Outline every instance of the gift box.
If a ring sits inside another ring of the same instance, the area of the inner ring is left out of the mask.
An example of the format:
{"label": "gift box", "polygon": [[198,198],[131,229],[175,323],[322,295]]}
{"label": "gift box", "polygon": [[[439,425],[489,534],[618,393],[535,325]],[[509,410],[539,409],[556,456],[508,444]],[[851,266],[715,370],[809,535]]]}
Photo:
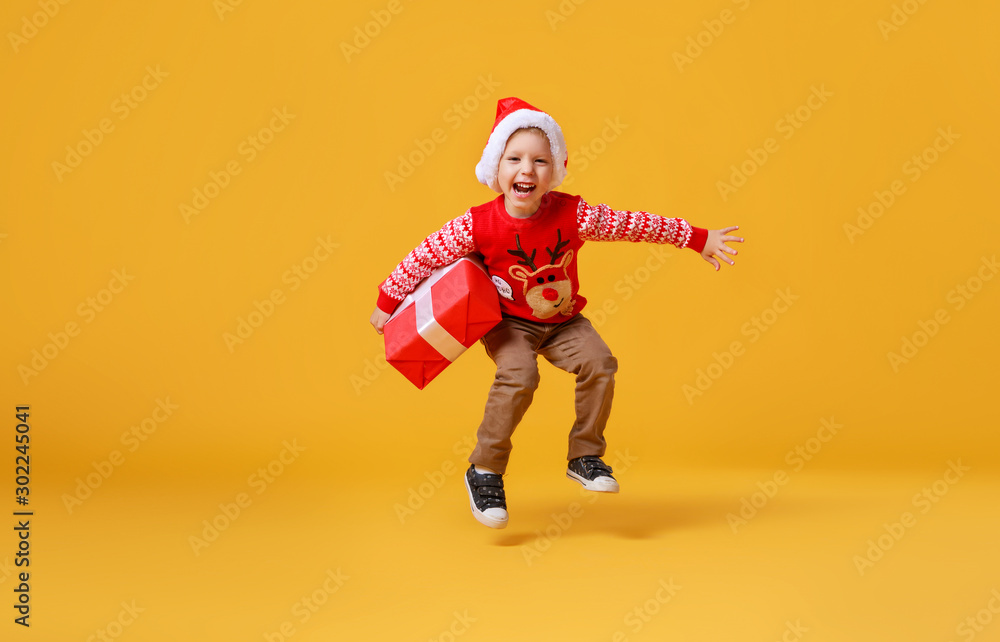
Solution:
{"label": "gift box", "polygon": [[435,269],[400,305],[385,325],[384,332],[387,361],[421,390],[465,351],[492,329],[501,319],[498,293],[480,259],[469,255],[447,266]]}

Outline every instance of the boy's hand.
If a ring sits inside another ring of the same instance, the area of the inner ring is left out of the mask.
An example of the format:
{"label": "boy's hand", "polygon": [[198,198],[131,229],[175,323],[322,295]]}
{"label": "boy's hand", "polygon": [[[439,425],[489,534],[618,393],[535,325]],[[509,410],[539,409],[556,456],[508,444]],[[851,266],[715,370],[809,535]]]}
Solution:
{"label": "boy's hand", "polygon": [[386,322],[387,322],[391,315],[381,310],[380,308],[376,307],[370,318],[370,322],[373,326],[378,334],[383,334],[383,330]]}
{"label": "boy's hand", "polygon": [[733,266],[734,262],[727,254],[735,256],[737,251],[727,246],[726,242],[738,242],[742,243],[745,240],[741,237],[731,236],[727,233],[738,229],[738,225],[715,230],[709,230],[707,240],[704,248],[701,254],[702,258],[713,265],[717,271],[721,268],[718,258]]}

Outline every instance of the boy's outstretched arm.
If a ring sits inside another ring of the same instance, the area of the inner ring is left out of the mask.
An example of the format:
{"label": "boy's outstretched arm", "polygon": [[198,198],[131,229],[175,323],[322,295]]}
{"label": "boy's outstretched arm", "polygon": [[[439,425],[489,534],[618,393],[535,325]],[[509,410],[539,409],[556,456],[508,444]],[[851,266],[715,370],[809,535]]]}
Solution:
{"label": "boy's outstretched arm", "polygon": [[581,199],[577,216],[580,233],[582,240],[648,242],[661,244],[668,243],[680,248],[689,248],[696,251],[718,271],[720,267],[719,258],[733,266],[735,262],[726,255],[736,255],[737,251],[727,246],[727,242],[743,242],[744,238],[727,234],[738,229],[738,225],[715,230],[709,230],[694,227],[682,218],[668,218],[642,211],[613,210],[605,204],[590,205]]}
{"label": "boy's outstretched arm", "polygon": [[739,226],[732,226],[714,230],[709,230],[706,242],[701,254],[702,258],[713,265],[717,272],[720,268],[719,259],[733,266],[734,262],[728,255],[736,256],[738,252],[725,244],[728,242],[744,242],[744,238],[730,235],[728,233],[739,229]]}

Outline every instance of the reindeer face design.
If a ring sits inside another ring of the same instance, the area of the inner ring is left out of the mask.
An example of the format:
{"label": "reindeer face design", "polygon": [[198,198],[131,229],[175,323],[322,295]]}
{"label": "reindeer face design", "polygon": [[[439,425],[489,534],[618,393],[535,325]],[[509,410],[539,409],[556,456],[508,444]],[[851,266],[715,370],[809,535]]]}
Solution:
{"label": "reindeer face design", "polygon": [[571,315],[575,302],[572,296],[572,283],[566,270],[573,257],[573,250],[562,253],[561,248],[569,242],[561,240],[561,232],[557,232],[557,242],[554,250],[547,248],[552,262],[537,268],[534,263],[535,250],[529,255],[520,246],[519,235],[515,235],[518,251],[508,250],[509,254],[523,258],[509,269],[509,274],[522,283],[522,293],[533,312],[534,316],[540,319],[547,319],[558,313],[567,316]]}

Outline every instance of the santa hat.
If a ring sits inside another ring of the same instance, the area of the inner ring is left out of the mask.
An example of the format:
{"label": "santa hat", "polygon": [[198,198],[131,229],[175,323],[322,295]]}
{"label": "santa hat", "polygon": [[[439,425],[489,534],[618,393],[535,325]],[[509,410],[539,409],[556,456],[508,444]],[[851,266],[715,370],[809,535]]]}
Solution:
{"label": "santa hat", "polygon": [[498,171],[500,160],[509,138],[516,131],[523,128],[536,127],[542,130],[548,138],[553,159],[553,169],[550,189],[557,187],[565,179],[568,161],[566,145],[561,129],[552,117],[515,96],[498,100],[496,119],[492,131],[480,160],[476,167],[476,175],[480,182],[497,192],[502,192],[498,182]]}

